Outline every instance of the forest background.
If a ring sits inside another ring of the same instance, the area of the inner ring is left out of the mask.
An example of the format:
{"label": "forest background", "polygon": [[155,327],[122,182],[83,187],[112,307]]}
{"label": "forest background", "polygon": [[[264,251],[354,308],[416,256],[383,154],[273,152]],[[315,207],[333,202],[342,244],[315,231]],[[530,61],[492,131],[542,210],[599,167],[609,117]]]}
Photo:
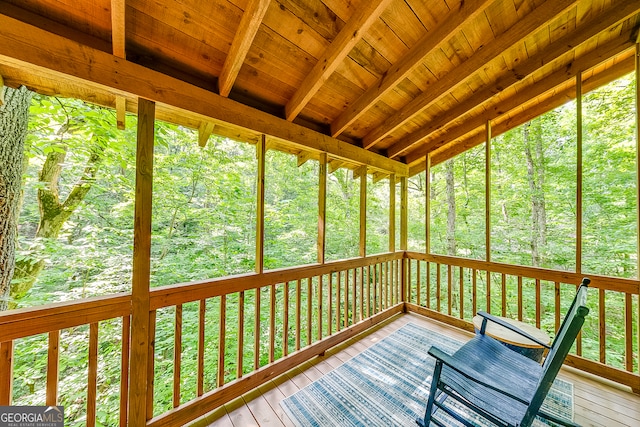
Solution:
{"label": "forest background", "polygon": [[[116,130],[114,111],[74,100],[35,95],[31,103],[28,135],[25,144],[26,163],[15,277],[12,286],[12,309],[130,291],[133,242],[136,117],[127,115],[126,130]],[[212,135],[205,147],[198,146],[198,131],[157,121],[154,164],[151,281],[153,287],[255,271],[256,180],[257,164],[255,146]],[[571,102],[491,140],[491,261],[576,271],[576,194],[577,160],[576,102]],[[632,74],[585,95],[583,102],[583,272],[637,279],[636,141],[634,111],[635,78]],[[309,160],[300,165],[296,156],[270,150],[266,156],[265,199],[265,270],[317,262],[318,162]],[[485,144],[431,168],[429,196],[431,200],[431,252],[485,260]],[[359,181],[343,168],[328,175],[326,260],[336,260],[359,256]],[[85,403],[81,385],[86,369],[86,330],[66,331],[61,344],[61,394],[71,425],[82,425]],[[14,394],[15,404],[43,404],[46,373],[46,335],[17,342]],[[119,347],[119,324],[102,326],[98,423],[112,426],[118,403],[119,357],[111,364],[109,355]],[[375,182],[369,175],[367,189],[367,255],[389,251],[389,180]],[[409,178],[409,250],[425,252],[425,172]],[[624,325],[622,296],[609,295],[607,323],[611,337],[607,344],[614,365],[623,366]],[[157,332],[157,370],[170,369],[172,345],[160,326]],[[155,398],[156,413],[171,408],[171,387],[158,383]],[[586,336],[583,351],[597,359],[597,337]],[[189,385],[191,366],[185,362],[183,380]],[[174,326],[166,320],[167,337]],[[190,360],[189,346],[185,346],[185,360]],[[196,396],[186,390],[184,399]],[[208,383],[216,384],[213,371]]]}

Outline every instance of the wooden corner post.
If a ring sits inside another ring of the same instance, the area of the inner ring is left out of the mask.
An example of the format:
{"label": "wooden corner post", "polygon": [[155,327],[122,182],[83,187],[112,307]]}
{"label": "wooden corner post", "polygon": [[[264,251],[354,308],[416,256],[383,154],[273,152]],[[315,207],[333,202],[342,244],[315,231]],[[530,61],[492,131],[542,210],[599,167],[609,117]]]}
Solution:
{"label": "wooden corner post", "polygon": [[145,426],[150,408],[147,408],[147,391],[148,385],[152,378],[148,378],[149,350],[152,339],[149,335],[150,305],[149,298],[150,274],[151,236],[152,191],[154,135],[155,103],[144,99],[138,99],[138,121],[136,167],[133,262],[132,285],[132,307],[130,361],[130,375],[128,425],[134,427],[140,427]]}
{"label": "wooden corner post", "polygon": [[323,264],[325,263],[326,242],[326,208],[327,186],[327,154],[321,152],[319,162],[319,173],[318,196],[318,225],[317,248],[317,259],[318,263]]}

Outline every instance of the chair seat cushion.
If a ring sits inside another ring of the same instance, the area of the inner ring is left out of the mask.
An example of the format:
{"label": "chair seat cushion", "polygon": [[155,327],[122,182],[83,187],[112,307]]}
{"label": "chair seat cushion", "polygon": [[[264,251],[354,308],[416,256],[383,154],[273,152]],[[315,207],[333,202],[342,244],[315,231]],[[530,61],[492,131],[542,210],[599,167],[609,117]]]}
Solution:
{"label": "chair seat cushion", "polygon": [[[536,390],[543,371],[540,364],[506,347],[496,340],[485,335],[478,335],[464,345],[451,357],[467,369],[474,371],[473,377],[481,382],[505,391],[523,400],[530,402]],[[444,364],[440,380],[474,405],[486,410],[492,414],[496,414],[507,423],[515,425],[521,421],[527,406],[498,392],[469,379],[446,365]]]}

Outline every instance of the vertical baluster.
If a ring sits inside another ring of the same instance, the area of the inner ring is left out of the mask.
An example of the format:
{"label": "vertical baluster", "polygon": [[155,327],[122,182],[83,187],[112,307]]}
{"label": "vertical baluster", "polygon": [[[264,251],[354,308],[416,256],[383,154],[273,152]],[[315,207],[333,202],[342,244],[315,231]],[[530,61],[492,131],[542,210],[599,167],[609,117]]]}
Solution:
{"label": "vertical baluster", "polygon": [[438,262],[438,264],[436,264],[436,301],[437,311],[441,313],[441,266]]}
{"label": "vertical baluster", "polygon": [[172,399],[173,407],[175,408],[180,405],[181,395],[181,365],[182,343],[182,332],[183,310],[183,306],[179,304],[175,307],[174,338],[174,357],[173,363],[174,367],[173,378],[173,394]]}
{"label": "vertical baluster", "polygon": [[311,345],[312,339],[312,307],[313,297],[312,299],[313,294],[312,289],[312,278],[307,278],[307,308],[306,312],[307,316],[307,345]]}
{"label": "vertical baluster", "polygon": [[276,322],[276,285],[272,284],[270,287],[270,295],[269,332],[269,363],[273,363],[275,359],[275,344]]}
{"label": "vertical baluster", "polygon": [[536,307],[536,327],[539,328],[541,327],[541,283],[540,279],[536,279],[535,282]]}
{"label": "vertical baluster", "polygon": [[245,304],[245,292],[241,291],[239,294],[238,305],[238,323],[237,346],[236,369],[236,377],[240,379],[243,375],[243,364],[244,342]]}
{"label": "vertical baluster", "polygon": [[261,322],[261,288],[259,287],[255,289],[255,304],[254,308],[255,312],[254,327],[254,370],[257,370],[260,366],[260,352],[261,347],[260,344]]}
{"label": "vertical baluster", "polygon": [[[156,310],[149,311],[149,341],[148,354],[147,377],[148,384],[147,387],[147,407],[146,415],[147,421],[153,417],[154,397],[154,393],[155,375],[154,377],[155,367],[154,363],[155,347],[156,323],[157,314]],[[97,335],[97,328],[96,333]]]}
{"label": "vertical baluster", "polygon": [[333,319],[333,273],[329,273],[328,278],[328,284],[327,307],[327,335],[330,336],[332,335]]}
{"label": "vertical baluster", "polygon": [[336,330],[338,333],[341,329],[341,278],[342,274],[339,270],[337,273],[336,296]]}
{"label": "vertical baluster", "polygon": [[431,285],[430,268],[430,264],[427,260],[425,268],[425,281],[426,293],[425,298],[426,306],[427,308],[431,308]]}
{"label": "vertical baluster", "polygon": [[506,278],[506,274],[503,273],[501,276],[501,295],[502,315],[503,317],[507,315],[507,295]]}
{"label": "vertical baluster", "polygon": [[375,315],[378,311],[378,290],[377,281],[378,279],[377,264],[372,265],[373,275],[373,282],[372,280],[373,288],[373,309],[372,311]]}
{"label": "vertical baluster", "polygon": [[364,267],[360,266],[358,270],[359,276],[359,303],[360,309],[359,313],[360,313],[359,319],[360,321],[364,319],[365,318],[364,307]]}
{"label": "vertical baluster", "polygon": [[323,309],[323,275],[318,276],[318,295],[317,299],[318,303],[317,312],[318,317],[317,322],[317,339],[320,340],[322,339],[322,331]]}
{"label": "vertical baluster", "polygon": [[[418,306],[421,305],[421,278],[420,273],[421,275],[420,266],[420,261],[416,259],[416,303]],[[408,275],[409,281],[410,283],[411,273],[411,267],[412,263],[410,259],[408,265]]]}
{"label": "vertical baluster", "polygon": [[371,281],[370,277],[371,273],[371,266],[369,265],[365,268],[366,274],[366,316],[368,319],[371,315]]}
{"label": "vertical baluster", "polygon": [[599,289],[599,359],[601,363],[606,363],[606,320],[605,297],[605,293],[604,289]]}
{"label": "vertical baluster", "polygon": [[487,313],[491,313],[491,272],[487,271],[486,274],[486,311]]}
{"label": "vertical baluster", "polygon": [[632,372],[633,370],[633,322],[632,299],[632,295],[628,293],[625,293],[625,367],[627,371]]}
{"label": "vertical baluster", "polygon": [[472,316],[474,316],[477,312],[477,271],[476,269],[472,269]]}
{"label": "vertical baluster", "polygon": [[46,397],[45,405],[49,406],[57,406],[58,402],[58,391],[59,369],[59,347],[60,331],[56,330],[48,333],[48,347],[47,370]]}
{"label": "vertical baluster", "polygon": [[463,267],[459,267],[459,301],[460,299],[459,306],[459,315],[460,319],[464,319],[464,284]]}
{"label": "vertical baluster", "polygon": [[207,311],[207,300],[202,299],[198,308],[198,376],[196,388],[196,392],[198,396],[202,396],[204,392],[204,333],[205,315]]}
{"label": "vertical baluster", "polygon": [[447,269],[447,314],[451,316],[452,314],[453,287],[452,268],[452,266],[448,264]]}
{"label": "vertical baluster", "polygon": [[354,268],[352,272],[352,290],[351,288],[352,293],[351,310],[352,314],[351,319],[351,324],[355,324],[357,320],[357,268]]}
{"label": "vertical baluster", "polygon": [[226,338],[226,293],[220,296],[219,322],[218,340],[219,338],[218,347],[218,356],[217,379],[217,387],[222,387],[225,382],[225,360]]}
{"label": "vertical baluster", "polygon": [[554,286],[554,290],[555,298],[554,296],[555,312],[555,329],[556,333],[558,331],[560,327],[561,308],[560,287],[560,283],[555,281]]}
{"label": "vertical baluster", "polygon": [[131,317],[128,315],[123,317],[122,322],[122,342],[121,363],[120,394],[120,412],[119,423],[120,427],[126,427],[128,420],[128,405],[129,383],[130,338],[130,333]]}
{"label": "vertical baluster", "polygon": [[349,270],[347,270],[346,272],[345,270],[344,292],[344,320],[343,318],[345,328],[349,326]]}
{"label": "vertical baluster", "polygon": [[518,301],[518,320],[522,322],[523,316],[523,280],[522,276],[518,276],[517,288],[518,296],[517,295]]}
{"label": "vertical baluster", "polygon": [[89,333],[88,369],[87,388],[87,406],[86,423],[87,427],[94,427],[96,423],[97,393],[97,380],[98,358],[98,323],[91,323]]}
{"label": "vertical baluster", "polygon": [[296,285],[296,326],[295,334],[296,345],[295,347],[298,351],[301,347],[301,292],[301,279],[298,279]]}
{"label": "vertical baluster", "polygon": [[290,293],[289,285],[289,281],[284,283],[283,320],[283,356],[287,356],[289,352],[288,344],[289,336],[289,291]]}

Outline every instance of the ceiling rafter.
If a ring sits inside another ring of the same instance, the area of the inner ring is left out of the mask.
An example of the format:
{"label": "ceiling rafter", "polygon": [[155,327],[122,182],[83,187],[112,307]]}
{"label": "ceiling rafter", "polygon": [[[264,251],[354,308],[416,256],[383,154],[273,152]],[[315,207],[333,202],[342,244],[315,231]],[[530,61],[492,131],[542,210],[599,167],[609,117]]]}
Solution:
{"label": "ceiling rafter", "polygon": [[371,148],[389,134],[446,95],[455,87],[465,81],[485,65],[500,55],[503,51],[516,44],[547,23],[561,13],[574,6],[577,0],[548,0],[489,43],[456,68],[456,72],[446,74],[442,79],[438,80],[430,87],[428,91],[424,92],[387,119],[363,138],[363,147]]}
{"label": "ceiling rafter", "polygon": [[[575,85],[557,93],[553,97],[546,100],[544,104],[539,104],[532,108],[523,109],[523,111],[500,123],[492,126],[492,136],[496,137],[545,113],[566,103],[568,99],[575,99]],[[614,66],[603,72],[586,79],[583,83],[583,91],[586,92],[593,90],[609,82],[619,78],[631,72],[635,69],[635,58],[630,56]],[[485,142],[486,138],[482,130],[478,134],[474,134],[464,139],[456,141],[452,145],[444,147],[431,157],[431,166],[434,166],[476,146]],[[418,173],[425,168],[424,157],[414,163],[410,169],[410,174]]]}
{"label": "ceiling rafter", "polygon": [[285,107],[286,120],[292,121],[301,111],[327,80],[354,47],[362,38],[369,28],[382,14],[392,0],[379,0],[367,2],[355,12],[314,66]]}
{"label": "ceiling rafter", "polygon": [[[562,69],[538,81],[535,86],[531,86],[523,91],[488,110],[486,113],[464,121],[464,123],[447,130],[444,138],[440,139],[436,138],[408,155],[406,160],[410,165],[422,159],[431,152],[439,149],[450,143],[454,143],[460,138],[483,126],[489,120],[493,120],[524,104],[529,100],[534,99],[575,78],[578,72],[583,72],[592,68],[611,58],[628,51],[631,58],[634,52],[630,51],[634,45],[626,34],[575,60],[569,69]],[[535,113],[533,118],[557,106],[546,100],[539,107],[527,109]],[[592,78],[585,82],[585,90],[589,87],[594,88],[594,82],[602,82],[607,71],[596,79]],[[497,137],[499,128],[492,128],[492,134]],[[568,98],[575,98],[575,93],[572,97],[565,94],[563,99],[565,103]],[[620,66],[614,68],[622,70],[627,68]],[[558,92],[564,94],[567,90]],[[623,72],[616,77],[627,73]],[[610,73],[607,78],[611,79]],[[554,100],[557,95],[553,95]]]}
{"label": "ceiling rafter", "polygon": [[251,46],[268,8],[270,0],[250,0],[243,14],[237,31],[232,42],[227,58],[226,58],[218,80],[219,94],[225,97],[229,95],[248,52]]}
{"label": "ceiling rafter", "polygon": [[[406,177],[408,169],[404,164],[336,139],[237,102],[178,79],[127,60],[119,59],[108,53],[78,43],[7,16],[0,13],[0,65],[16,69],[29,70],[35,81],[42,74],[67,79],[84,86],[96,86],[100,89],[108,88],[115,93],[122,93],[151,100],[175,108],[189,111],[203,120],[207,118],[241,128],[251,129],[257,133],[263,133],[284,141],[293,147],[297,146],[314,151],[322,152],[360,164],[366,164],[375,169],[387,170]],[[23,75],[22,84],[29,84]]]}
{"label": "ceiling rafter", "polygon": [[455,107],[434,118],[426,125],[389,147],[386,155],[391,158],[396,158],[402,155],[416,145],[428,138],[433,133],[487,101],[501,91],[519,82],[527,76],[561,57],[565,54],[571,54],[566,51],[566,46],[578,47],[599,33],[623,21],[637,12],[638,7],[635,0],[629,0],[610,8],[604,13],[594,17],[575,31],[557,40],[543,50],[516,66],[501,78],[475,93],[469,98]]}
{"label": "ceiling rafter", "polygon": [[408,76],[411,71],[423,62],[424,58],[444,43],[458,30],[460,26],[478,16],[494,0],[469,0],[461,3],[460,9],[451,12],[435,30],[424,35],[418,43],[412,47],[404,57],[390,68],[386,74],[374,84],[339,116],[331,124],[331,133],[334,137],[344,132],[346,128],[356,120],[378,101],[384,94],[396,87],[398,83]]}

